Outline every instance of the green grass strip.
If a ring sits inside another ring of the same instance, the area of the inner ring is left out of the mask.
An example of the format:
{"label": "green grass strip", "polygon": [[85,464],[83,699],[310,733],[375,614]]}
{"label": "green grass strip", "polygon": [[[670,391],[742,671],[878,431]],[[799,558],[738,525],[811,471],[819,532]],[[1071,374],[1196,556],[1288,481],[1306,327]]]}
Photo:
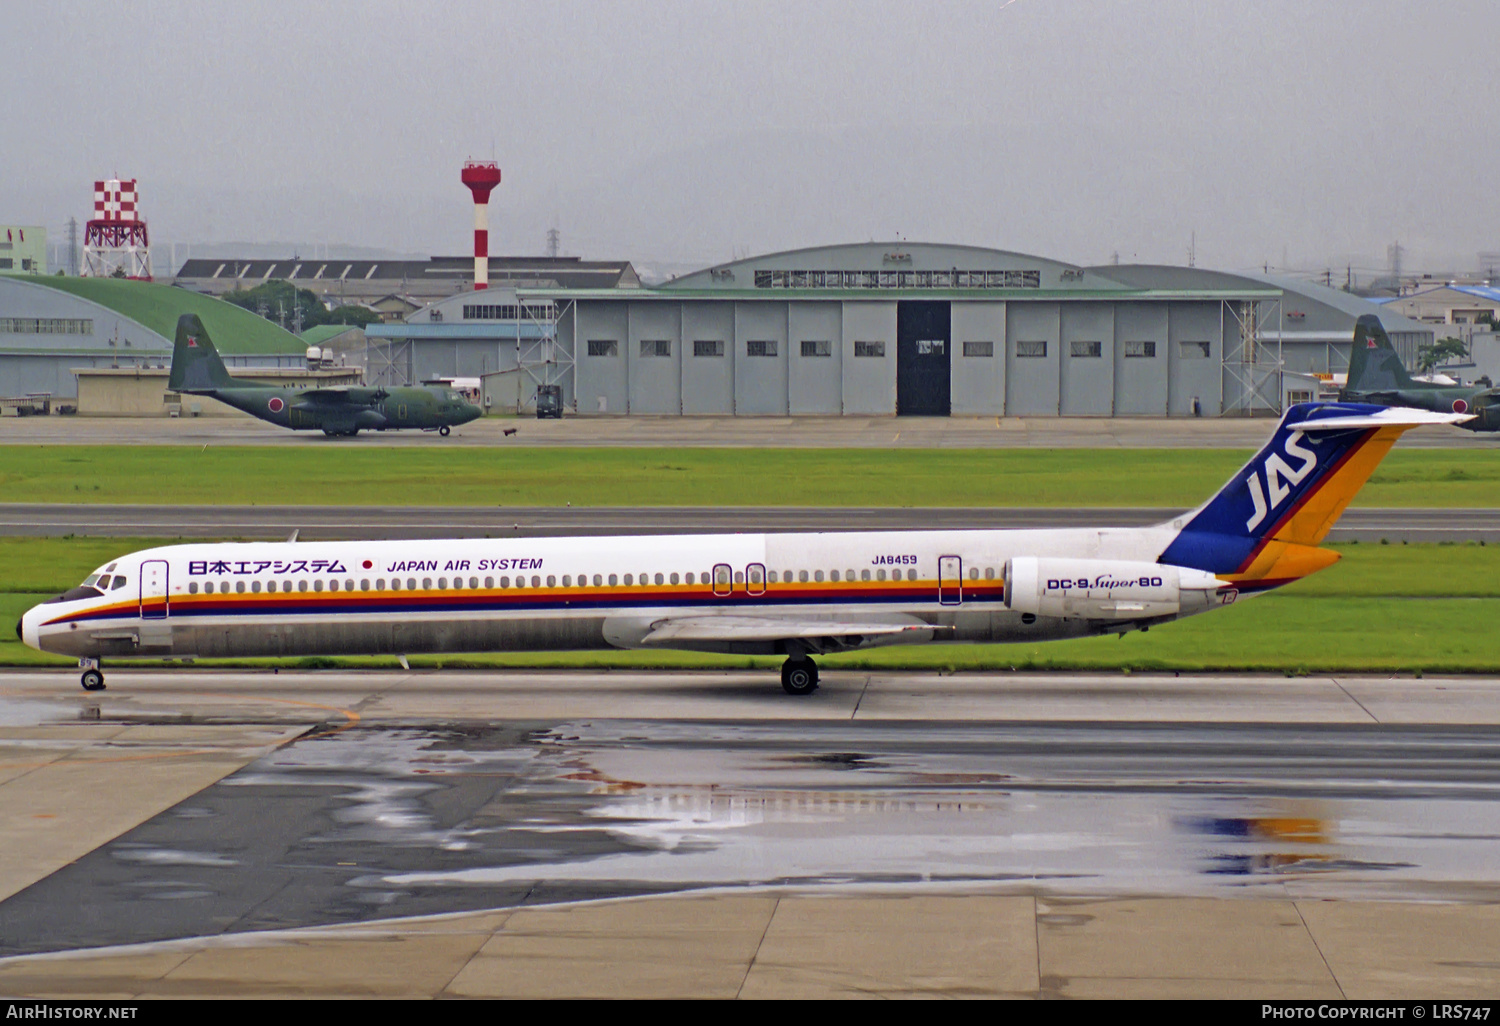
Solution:
{"label": "green grass strip", "polygon": [[[1218,490],[1249,457],[1249,451],[1174,449],[988,449],[984,450],[816,449],[689,449],[361,447],[315,440],[304,446],[187,447],[183,446],[0,446],[0,493],[7,501],[163,504],[550,506],[949,506],[953,507],[1194,506]],[[1500,507],[1500,449],[1397,450],[1389,456],[1357,498],[1357,505],[1380,507]]]}

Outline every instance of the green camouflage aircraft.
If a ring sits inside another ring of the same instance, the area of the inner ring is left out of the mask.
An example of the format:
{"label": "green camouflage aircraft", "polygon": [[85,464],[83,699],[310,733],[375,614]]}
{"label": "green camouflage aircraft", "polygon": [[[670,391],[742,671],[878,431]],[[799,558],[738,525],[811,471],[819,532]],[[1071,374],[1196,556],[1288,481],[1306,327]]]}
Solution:
{"label": "green camouflage aircraft", "polygon": [[328,436],[354,436],[361,430],[434,429],[446,437],[452,426],[478,419],[483,412],[453,390],[445,387],[391,387],[333,386],[305,388],[277,386],[230,376],[197,315],[187,314],[179,317],[168,388],[179,393],[209,396],[260,419],[295,430],[321,429]]}
{"label": "green camouflage aircraft", "polygon": [[1366,313],[1356,323],[1351,351],[1348,380],[1340,395],[1341,401],[1414,408],[1445,413],[1471,413],[1473,418],[1458,426],[1475,431],[1500,431],[1500,389],[1483,386],[1449,386],[1413,380],[1395,351],[1378,317]]}

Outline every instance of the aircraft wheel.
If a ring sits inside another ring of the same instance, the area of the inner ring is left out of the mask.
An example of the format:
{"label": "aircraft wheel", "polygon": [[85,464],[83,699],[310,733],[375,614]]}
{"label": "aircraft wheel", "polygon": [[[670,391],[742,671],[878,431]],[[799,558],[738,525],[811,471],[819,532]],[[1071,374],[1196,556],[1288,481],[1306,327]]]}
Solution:
{"label": "aircraft wheel", "polygon": [[105,683],[104,676],[100,670],[91,668],[83,672],[80,679],[82,687],[87,691],[93,692],[105,689]]}
{"label": "aircraft wheel", "polygon": [[438,429],[440,436],[445,437],[449,436],[451,430],[449,426],[445,425]]}
{"label": "aircraft wheel", "polygon": [[811,659],[788,659],[781,668],[782,687],[787,693],[793,695],[808,695],[817,690],[819,677],[816,665]]}
{"label": "aircraft wheel", "polygon": [[323,433],[328,437],[335,437],[341,433],[333,429],[328,428],[324,428]]}

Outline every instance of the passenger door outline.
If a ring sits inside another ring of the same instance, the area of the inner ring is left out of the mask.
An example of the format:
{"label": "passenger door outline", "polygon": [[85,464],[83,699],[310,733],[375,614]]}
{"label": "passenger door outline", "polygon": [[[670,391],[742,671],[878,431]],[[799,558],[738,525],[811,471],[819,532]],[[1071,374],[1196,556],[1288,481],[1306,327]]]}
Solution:
{"label": "passenger door outline", "polygon": [[962,603],[962,561],[960,556],[939,556],[939,575],[938,588],[940,605],[958,605]]}
{"label": "passenger door outline", "polygon": [[162,559],[142,562],[139,574],[139,615],[141,619],[166,619],[169,614],[169,567],[167,562]]}
{"label": "passenger door outline", "polygon": [[717,597],[728,597],[732,592],[732,571],[729,564],[720,563],[713,566],[712,577],[713,594]]}

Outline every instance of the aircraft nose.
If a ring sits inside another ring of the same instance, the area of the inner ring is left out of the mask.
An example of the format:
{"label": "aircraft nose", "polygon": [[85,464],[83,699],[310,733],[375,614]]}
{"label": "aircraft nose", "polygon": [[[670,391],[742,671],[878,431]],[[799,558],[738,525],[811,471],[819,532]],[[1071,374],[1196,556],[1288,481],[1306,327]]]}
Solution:
{"label": "aircraft nose", "polygon": [[37,624],[38,617],[37,608],[26,611],[16,625],[16,632],[22,643],[31,648],[40,650],[39,635]]}

